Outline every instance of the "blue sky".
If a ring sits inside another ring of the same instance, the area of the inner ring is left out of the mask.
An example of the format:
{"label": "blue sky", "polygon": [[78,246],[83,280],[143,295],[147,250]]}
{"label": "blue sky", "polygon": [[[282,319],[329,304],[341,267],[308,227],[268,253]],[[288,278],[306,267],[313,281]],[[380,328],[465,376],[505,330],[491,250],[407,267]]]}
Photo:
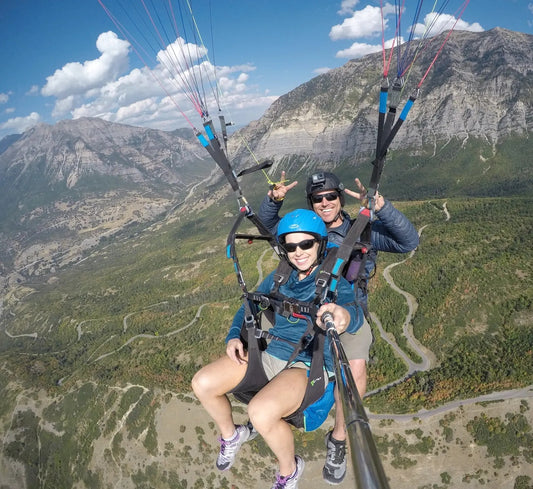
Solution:
{"label": "blue sky", "polygon": [[[169,130],[187,126],[186,118],[193,112],[180,98],[179,111],[148,74],[144,66],[96,0],[0,0],[0,139],[9,134],[22,132],[39,122],[54,123],[60,120],[94,115],[115,122]],[[380,0],[191,0],[196,19],[209,53],[209,61],[217,67],[217,73],[225,80],[222,89],[224,106],[236,124],[243,125],[260,117],[275,99],[320,73],[342,65],[350,59],[381,50]],[[456,28],[479,31],[500,27],[533,34],[533,0],[471,0]],[[404,26],[412,19],[416,0],[405,0]],[[444,12],[453,16],[463,1],[451,1]],[[384,16],[389,28],[385,35],[387,40],[393,37],[394,19]],[[117,0],[102,0],[110,9]],[[394,9],[383,0],[384,13]]]}

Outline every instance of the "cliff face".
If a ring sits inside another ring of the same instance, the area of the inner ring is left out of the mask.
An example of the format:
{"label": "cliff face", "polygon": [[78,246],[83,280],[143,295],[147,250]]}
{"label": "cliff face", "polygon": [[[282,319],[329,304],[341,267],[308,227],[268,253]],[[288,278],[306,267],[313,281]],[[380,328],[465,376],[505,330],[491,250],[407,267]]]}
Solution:
{"label": "cliff face", "polygon": [[86,250],[119,232],[126,226],[151,221],[182,201],[192,186],[209,177],[215,165],[190,131],[167,132],[110,123],[99,119],[85,118],[60,122],[54,125],[41,124],[12,140],[0,155],[0,205],[3,211],[0,216],[0,285],[48,270],[79,260]]}
{"label": "cliff face", "polygon": [[185,170],[191,161],[201,161],[207,159],[198,146],[195,139],[167,132],[110,123],[99,119],[85,118],[69,121],[63,121],[53,126],[41,124],[28,131],[0,155],[0,173],[5,181],[14,183],[33,178],[32,174],[38,172],[49,185],[63,184],[70,189],[76,187],[81,178],[91,176],[116,177],[121,181],[152,186],[156,183],[175,186],[177,190],[182,189],[191,183],[190,172]]}
{"label": "cliff face", "polygon": [[[417,148],[437,140],[444,141],[454,138],[482,137],[492,144],[509,135],[525,135],[532,130],[533,70],[533,36],[497,28],[483,33],[454,32],[421,87],[419,95],[408,117],[408,121],[400,130],[391,147],[395,149]],[[375,149],[378,101],[381,81],[381,53],[348,62],[343,66],[313,79],[278,99],[261,119],[251,124],[241,131],[241,135],[251,142],[251,146],[258,157],[278,160],[294,156],[306,156],[319,161],[337,161],[365,157]],[[406,82],[399,109],[421,79],[434,56],[430,51],[421,53]],[[236,160],[247,157],[242,149],[237,146],[238,138],[233,139]]]}

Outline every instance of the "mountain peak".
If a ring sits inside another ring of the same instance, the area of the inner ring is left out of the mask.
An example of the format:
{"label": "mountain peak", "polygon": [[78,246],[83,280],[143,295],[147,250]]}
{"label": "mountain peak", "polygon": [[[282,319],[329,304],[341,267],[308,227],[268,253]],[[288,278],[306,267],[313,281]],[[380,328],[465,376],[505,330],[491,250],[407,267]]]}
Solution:
{"label": "mountain peak", "polygon": [[[391,149],[421,148],[426,142],[468,136],[486,139],[493,144],[510,135],[526,135],[532,130],[532,111],[530,94],[533,90],[533,36],[500,28],[478,33],[459,31],[453,33],[421,87],[420,93],[411,113],[392,144]],[[277,162],[304,157],[320,164],[344,161],[362,161],[372,157],[377,135],[378,103],[380,86],[382,79],[382,53],[376,53],[348,62],[342,66],[312,79],[277,99],[260,120],[238,132],[245,138],[253,142],[252,149],[257,157]],[[404,102],[432,62],[434,55],[425,50],[419,54],[416,65],[410,72],[404,92]],[[239,161],[246,158],[245,151],[235,147],[235,158]],[[445,39],[442,35],[434,40],[437,46]]]}

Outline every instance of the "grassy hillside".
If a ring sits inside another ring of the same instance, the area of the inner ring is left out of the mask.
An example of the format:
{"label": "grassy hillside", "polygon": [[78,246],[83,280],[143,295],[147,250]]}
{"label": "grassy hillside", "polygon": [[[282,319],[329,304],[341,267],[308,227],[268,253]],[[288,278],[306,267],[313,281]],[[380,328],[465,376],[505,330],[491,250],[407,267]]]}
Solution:
{"label": "grassy hillside", "polygon": [[[123,481],[126,487],[258,487],[272,479],[270,454],[261,439],[247,446],[242,461],[228,474],[213,471],[216,431],[188,397],[190,379],[199,366],[224,353],[223,341],[240,296],[231,261],[225,258],[225,236],[235,217],[226,211],[235,205],[231,200],[187,218],[174,216],[145,230],[132,228],[101,247],[72,268],[21,286],[4,299],[0,343],[0,420],[5,434],[0,469],[13,478],[15,462],[24,464],[27,487],[67,487],[75,482],[98,489]],[[412,257],[380,254],[378,275],[372,281],[371,309],[400,347],[418,361],[400,333],[407,310],[406,302],[384,282],[381,273],[390,262],[407,260],[392,271],[395,284],[416,297],[419,307],[413,322],[414,333],[436,356],[439,364],[428,372],[420,372],[396,386],[365,399],[372,412],[402,413],[435,406],[453,399],[474,397],[482,393],[533,384],[532,262],[530,257],[532,198],[473,198],[397,203],[421,231],[421,245]],[[481,417],[460,411],[431,423],[431,428],[389,421],[372,427],[387,473],[396,477],[398,487],[427,487],[428,473],[435,473],[437,487],[462,487],[473,481],[500,488],[502,479],[530,483],[520,466],[531,462],[529,406],[525,401],[519,407],[486,406]],[[370,390],[405,376],[408,368],[377,333],[369,369]],[[250,288],[259,280],[258,261],[264,273],[274,269],[276,261],[265,243],[240,244],[240,259]],[[309,462],[308,487],[320,479],[324,432],[297,435],[297,448]],[[476,445],[476,459],[460,465]],[[11,483],[5,487],[20,487],[20,478]],[[420,483],[413,485],[411,474],[415,474]],[[445,204],[451,218],[446,221]]]}
{"label": "grassy hillside", "polygon": [[[376,410],[381,406],[394,411],[430,408],[446,400],[530,384],[533,379],[533,307],[532,266],[530,246],[532,239],[532,199],[511,199],[455,199],[446,203],[451,218],[445,221],[441,201],[410,204],[407,213],[415,213],[413,220],[420,229],[424,225],[419,249],[412,258],[392,272],[396,284],[416,297],[419,305],[413,324],[414,335],[438,357],[439,365],[431,371],[418,374],[403,384],[368,401]],[[386,328],[401,342],[398,316],[391,313],[397,300],[382,279],[378,278],[373,284],[371,307],[385,319]],[[381,267],[385,266],[393,257],[382,256]]]}
{"label": "grassy hillside", "polygon": [[[381,192],[389,198],[396,200],[412,200],[444,198],[525,196],[530,194],[533,189],[533,170],[529,160],[525,155],[533,154],[533,143],[531,138],[514,136],[503,139],[494,144],[485,139],[479,139],[465,136],[456,137],[443,141],[427,141],[424,146],[408,150],[389,150],[380,185]],[[318,167],[335,165],[335,172],[349,188],[353,188],[354,175],[359,177],[362,182],[369,182],[372,170],[371,161],[375,158],[373,154],[356,161],[329,162]],[[279,168],[287,170],[289,178],[296,179],[300,182],[298,199],[301,203],[304,196],[306,178],[309,173],[309,165],[316,166],[316,162],[309,161],[307,156],[283,161]]]}
{"label": "grassy hillside", "polygon": [[[239,305],[240,290],[237,285],[231,261],[225,258],[225,234],[235,219],[221,207],[199,214],[194,222],[182,218],[163,222],[142,233],[125,235],[95,252],[71,269],[23,286],[4,300],[4,327],[11,337],[2,334],[0,348],[11,369],[28,382],[44,388],[54,388],[60,379],[66,383],[88,378],[108,382],[129,382],[187,391],[192,374],[199,366],[223,352],[223,340],[232,316]],[[451,218],[447,221],[440,201],[415,202],[399,205],[422,231],[421,245],[413,257],[392,272],[397,285],[415,296],[420,304],[413,322],[414,333],[438,358],[440,366],[425,376],[444,375],[442,382],[455,378],[456,389],[435,388],[430,403],[443,402],[457,396],[531,383],[533,376],[530,359],[532,348],[532,267],[529,246],[532,228],[532,202],[530,198],[457,199],[446,202]],[[371,308],[404,349],[399,328],[405,316],[406,306],[401,296],[392,292],[378,275],[372,283]],[[370,368],[370,385],[375,388],[406,373],[404,365],[379,338],[374,353],[377,361]],[[253,286],[258,279],[257,260],[267,251],[261,263],[265,273],[274,269],[275,261],[264,243],[257,242],[250,245],[241,243],[241,259],[248,285]],[[420,399],[411,399],[411,393],[396,394],[407,387],[399,387],[387,395],[402,396],[402,410],[419,407]],[[506,369],[490,368],[492,354],[500,356],[505,352]],[[381,254],[379,267],[406,257]],[[423,382],[433,385],[437,381],[432,378]]]}

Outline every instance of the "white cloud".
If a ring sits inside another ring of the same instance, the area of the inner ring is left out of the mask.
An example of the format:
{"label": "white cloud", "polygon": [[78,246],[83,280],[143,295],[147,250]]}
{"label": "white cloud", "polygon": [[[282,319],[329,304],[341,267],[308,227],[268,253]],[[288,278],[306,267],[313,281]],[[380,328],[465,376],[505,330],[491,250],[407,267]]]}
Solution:
{"label": "white cloud", "polygon": [[[367,5],[360,10],[350,10],[359,2],[347,0],[342,4],[342,12],[349,15],[342,23],[332,27],[329,34],[331,40],[338,41],[351,39],[356,40],[350,47],[341,50],[336,53],[336,58],[359,58],[368,54],[379,52],[382,48],[381,42],[373,42],[382,36],[383,28],[387,36],[393,36],[396,29],[396,6],[386,2],[383,7]],[[424,19],[424,23],[415,24],[414,33],[415,37],[431,37],[454,27],[457,30],[467,30],[477,32],[484,30],[479,23],[469,23],[461,19],[457,21],[453,15],[446,14],[428,13]],[[406,18],[407,8],[403,11],[402,30],[408,33],[411,29],[408,16]],[[393,41],[386,41],[385,48],[391,47]],[[395,43],[404,42],[400,31],[400,40]]]}
{"label": "white cloud", "polygon": [[8,102],[9,98],[9,94],[5,93],[0,93],[0,104],[4,104]]}
{"label": "white cloud", "polygon": [[196,64],[207,56],[207,51],[205,47],[195,45],[191,43],[187,43],[183,38],[179,37],[172,43],[168,45],[165,49],[158,52],[156,58],[162,66],[166,66],[170,72],[174,72],[178,68],[182,71],[187,71],[187,66],[191,64]]}
{"label": "white cloud", "polygon": [[[337,52],[335,57],[342,58],[350,58],[350,59],[362,57],[366,55],[381,51],[383,47],[382,44],[370,44],[354,42],[349,48]],[[389,49],[392,47],[397,45],[398,39],[390,39],[385,41],[385,48]],[[399,39],[400,44],[404,42],[403,38]]]}
{"label": "white cloud", "polygon": [[135,120],[140,117],[147,118],[147,114],[151,114],[151,117],[156,117],[157,112],[165,106],[160,103],[154,98],[148,98],[143,100],[137,101],[127,106],[120,107],[115,113],[115,121],[126,121]]}
{"label": "white cloud", "polygon": [[458,30],[463,30],[475,32],[481,32],[484,30],[478,22],[471,24],[461,19],[457,20],[454,16],[447,14],[428,13],[424,19],[424,24],[420,23],[416,25],[414,31],[416,36],[421,37],[433,37],[451,29]]}
{"label": "white cloud", "polygon": [[[252,112],[260,115],[277,97],[257,93],[257,87],[250,84],[250,74],[256,68],[249,64],[213,67],[206,55],[206,50],[179,39],[146,62],[156,64],[150,69],[146,67],[128,70],[128,57],[133,51],[129,49],[129,43],[121,40],[111,31],[98,36],[97,46],[102,54],[98,59],[77,63],[69,63],[49,77],[41,93],[57,98],[52,117],[99,117],[114,122],[168,130],[188,125],[187,118],[194,125],[202,124],[189,97],[191,89],[184,90],[185,84],[199,77],[205,80],[207,74],[218,79],[219,89],[226,114],[232,109],[234,118],[239,113],[248,115]],[[214,116],[217,109],[211,87],[206,83],[205,88],[208,105]],[[195,54],[185,62],[182,54],[183,50]]]}
{"label": "white cloud", "polygon": [[318,75],[326,73],[332,69],[328,67],[321,67],[316,69],[312,71]]}
{"label": "white cloud", "polygon": [[342,0],[341,4],[341,8],[338,12],[339,15],[351,14],[353,12],[353,8],[359,3],[359,0]]}
{"label": "white cloud", "polygon": [[[109,82],[94,94],[97,104],[104,104],[110,108],[118,108],[122,106],[130,104],[143,99],[160,95],[164,95],[164,87],[169,90],[173,90],[171,86],[165,87],[164,82],[165,78],[155,70],[152,74],[147,68],[133,70],[127,74],[114,81]],[[163,83],[163,87],[159,84]]]}
{"label": "white cloud", "polygon": [[7,108],[6,108],[4,112],[7,114],[9,114],[15,112],[15,108],[11,107]]}
{"label": "white cloud", "polygon": [[81,95],[94,88],[99,87],[116,78],[128,65],[129,42],[117,38],[116,34],[110,31],[99,35],[96,44],[97,48],[102,54],[99,58],[82,63],[76,62],[69,63],[47,78],[47,82],[40,92],[46,96],[53,96],[61,99],[76,95]]}
{"label": "white cloud", "polygon": [[51,115],[55,118],[59,118],[64,116],[64,115],[69,113],[75,106],[76,102],[80,99],[80,97],[71,95],[56,101],[54,108]]}
{"label": "white cloud", "polygon": [[41,88],[37,85],[32,85],[26,94],[27,95],[39,95],[40,89]]}
{"label": "white cloud", "polygon": [[[329,35],[330,39],[334,41],[346,39],[355,39],[369,37],[374,37],[380,35],[382,31],[382,15],[380,7],[368,5],[363,9],[353,12],[351,17],[344,19],[341,25],[336,25],[332,27]],[[385,27],[388,26],[386,16],[394,12],[394,7],[388,4],[383,7],[383,15]]]}
{"label": "white cloud", "polygon": [[336,58],[350,58],[350,59],[363,57],[365,55],[381,51],[382,47],[381,45],[374,45],[363,43],[354,42],[349,48],[341,50],[336,53]]}
{"label": "white cloud", "polygon": [[[146,125],[161,129],[171,129],[188,125],[187,118],[195,126],[198,122],[199,115],[193,110],[193,104],[188,97],[190,89],[184,90],[184,81],[191,81],[194,76],[205,79],[207,73],[212,79],[217,78],[219,89],[225,109],[238,110],[250,107],[263,106],[265,110],[276,97],[264,97],[253,92],[253,88],[249,86],[249,73],[255,70],[254,66],[248,64],[233,66],[219,66],[215,69],[208,60],[204,60],[191,67],[190,60],[186,70],[178,74],[177,63],[178,57],[174,55],[172,63],[166,62],[164,66],[158,65],[151,69],[135,69],[114,81],[108,83],[93,94],[92,98],[72,110],[73,117],[96,116],[115,122],[137,125]],[[210,86],[206,86],[207,107],[213,111],[218,109]],[[168,50],[159,52],[158,59],[165,59],[165,53],[173,52]],[[196,48],[189,46],[196,53]]]}
{"label": "white cloud", "polygon": [[86,116],[100,117],[114,122],[134,124],[133,120],[138,120],[140,112],[144,110],[145,125],[150,121],[159,118],[153,113],[168,112],[167,107],[172,107],[174,112],[174,120],[180,117],[176,105],[180,108],[189,106],[186,96],[176,88],[169,78],[165,70],[159,67],[151,71],[147,68],[135,69],[117,79],[106,84],[97,90],[90,92],[90,96],[85,99],[83,103],[79,103],[69,109],[74,118]]}
{"label": "white cloud", "polygon": [[6,122],[0,123],[0,130],[9,131],[17,133],[21,133],[27,130],[35,125],[41,121],[40,115],[36,112],[32,112],[29,116],[25,117],[18,117],[7,120]]}

